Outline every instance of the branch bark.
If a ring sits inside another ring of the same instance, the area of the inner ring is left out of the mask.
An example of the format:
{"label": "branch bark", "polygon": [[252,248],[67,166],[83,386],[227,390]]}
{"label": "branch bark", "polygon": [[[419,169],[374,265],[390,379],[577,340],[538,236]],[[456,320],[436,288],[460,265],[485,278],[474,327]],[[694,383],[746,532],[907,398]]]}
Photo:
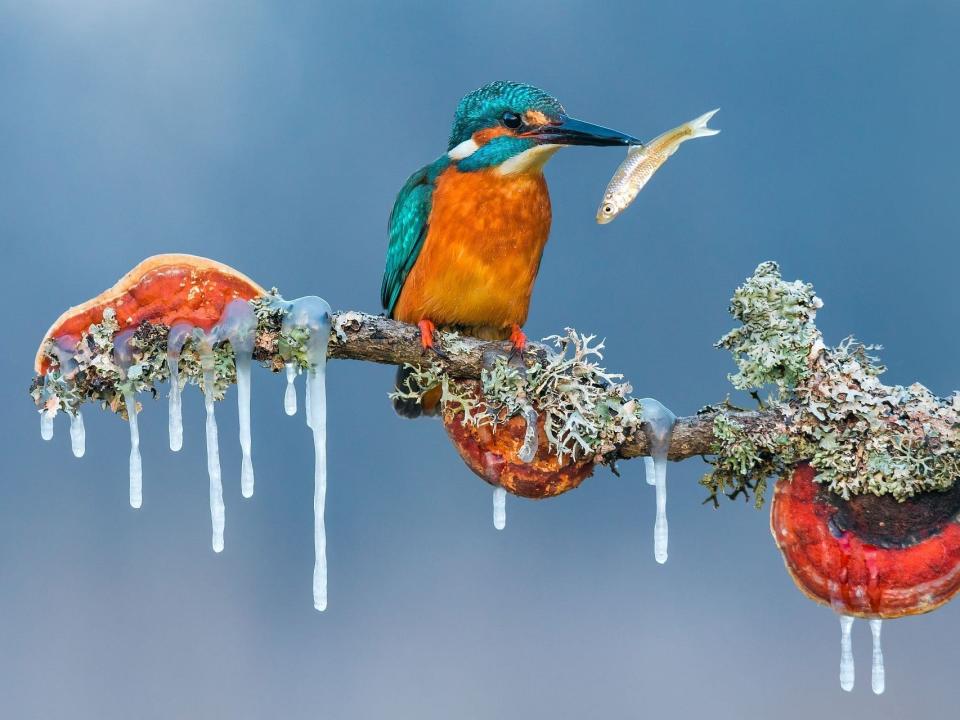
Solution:
{"label": "branch bark", "polygon": [[[510,343],[487,341],[459,335],[451,342],[451,335],[439,333],[437,340],[441,353],[422,350],[419,329],[415,326],[386,318],[353,311],[336,313],[333,319],[329,358],[360,360],[393,365],[434,363],[454,378],[478,379],[482,371],[496,355],[510,353]],[[713,426],[714,412],[678,418],[672,437],[669,459],[677,461],[710,453],[714,439]],[[776,423],[778,416],[774,411],[729,413],[749,430]],[[627,459],[649,454],[646,437],[639,433],[620,449],[619,457]],[[531,342],[524,351],[528,364],[537,359],[543,360],[551,350],[542,344]]]}

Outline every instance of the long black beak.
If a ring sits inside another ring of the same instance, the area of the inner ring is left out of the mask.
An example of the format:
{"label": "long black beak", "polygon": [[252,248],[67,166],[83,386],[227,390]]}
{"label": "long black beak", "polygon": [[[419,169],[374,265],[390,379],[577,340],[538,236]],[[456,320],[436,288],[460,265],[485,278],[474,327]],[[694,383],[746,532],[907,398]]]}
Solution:
{"label": "long black beak", "polygon": [[527,135],[544,143],[563,145],[605,146],[642,145],[639,139],[611,129],[565,116],[561,114],[550,124],[537,128]]}

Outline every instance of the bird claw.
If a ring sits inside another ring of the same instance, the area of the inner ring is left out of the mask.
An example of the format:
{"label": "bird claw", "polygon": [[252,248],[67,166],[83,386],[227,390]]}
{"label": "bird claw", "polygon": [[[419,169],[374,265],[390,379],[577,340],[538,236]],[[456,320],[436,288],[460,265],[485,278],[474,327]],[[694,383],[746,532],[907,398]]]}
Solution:
{"label": "bird claw", "polygon": [[417,324],[420,331],[421,339],[421,346],[424,351],[431,351],[439,357],[446,360],[449,359],[449,355],[438,347],[435,341],[436,326],[433,322],[427,319],[422,319]]}
{"label": "bird claw", "polygon": [[512,348],[508,358],[508,362],[518,356],[522,363],[525,360],[524,351],[528,342],[525,334],[518,324],[513,324],[509,338]]}

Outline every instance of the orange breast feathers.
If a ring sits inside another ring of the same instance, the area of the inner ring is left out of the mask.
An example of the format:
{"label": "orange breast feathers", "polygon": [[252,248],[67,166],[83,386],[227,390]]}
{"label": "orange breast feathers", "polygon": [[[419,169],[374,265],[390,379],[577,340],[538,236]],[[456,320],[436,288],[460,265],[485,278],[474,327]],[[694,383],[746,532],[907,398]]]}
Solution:
{"label": "orange breast feathers", "polygon": [[394,311],[395,319],[413,323],[426,318],[438,325],[460,325],[488,337],[506,337],[512,324],[523,325],[527,317],[530,297],[551,223],[550,201],[545,179],[540,171],[499,174],[494,169],[461,173],[452,165],[438,177],[433,196],[428,232],[418,258],[406,279]]}

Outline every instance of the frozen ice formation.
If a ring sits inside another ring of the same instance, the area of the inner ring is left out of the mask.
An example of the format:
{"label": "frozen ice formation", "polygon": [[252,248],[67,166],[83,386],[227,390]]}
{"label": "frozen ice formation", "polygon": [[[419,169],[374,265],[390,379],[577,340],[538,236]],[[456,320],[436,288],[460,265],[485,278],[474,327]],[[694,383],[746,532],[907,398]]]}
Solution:
{"label": "frozen ice formation", "polygon": [[82,415],[78,408],[73,414],[70,414],[70,429],[71,447],[74,457],[81,458],[85,453],[85,429]]}
{"label": "frozen ice formation", "polygon": [[285,363],[286,385],[284,396],[284,407],[285,413],[289,416],[295,415],[297,411],[297,397],[295,384],[295,380],[297,373],[297,368],[296,364],[292,362]]}
{"label": "frozen ice formation", "polygon": [[851,630],[854,620],[853,616],[840,615],[841,635],[841,648],[840,671],[839,675],[841,688],[845,691],[852,691],[854,684],[854,660],[852,651]]}
{"label": "frozen ice formation", "polygon": [[666,562],[668,557],[668,527],[666,511],[666,475],[669,449],[676,416],[656,399],[644,398],[640,400],[643,410],[644,428],[648,442],[650,456],[645,458],[646,483],[656,485],[656,517],[654,531],[654,552],[656,561],[662,564]]}
{"label": "frozen ice formation", "polygon": [[882,619],[870,619],[870,625],[872,636],[872,689],[875,694],[882,694],[885,689],[885,676],[884,663],[881,644],[881,633]]}
{"label": "frozen ice formation", "polygon": [[326,468],[326,408],[325,375],[331,320],[331,310],[327,301],[315,296],[307,296],[288,302],[283,302],[282,306],[286,311],[282,323],[282,331],[288,334],[296,329],[305,330],[307,334],[306,358],[307,370],[305,404],[308,426],[312,429],[315,457],[314,488],[315,544],[315,561],[313,583],[314,606],[319,611],[325,610],[327,605],[327,586],[326,541],[324,517],[327,477]]}
{"label": "frozen ice formation", "polygon": [[178,323],[171,327],[168,334],[167,349],[167,361],[170,378],[170,387],[168,417],[169,448],[176,453],[182,448],[182,412],[181,389],[179,381],[179,364],[180,354],[185,343],[192,331],[192,326],[186,323]]}
{"label": "frozen ice formation", "polygon": [[132,508],[139,509],[142,505],[142,466],[139,445],[139,434],[137,416],[137,402],[129,373],[133,364],[133,350],[131,343],[135,330],[129,329],[118,334],[114,340],[114,359],[123,372],[124,376],[121,388],[129,423],[130,441],[131,445],[129,463],[129,501]]}
{"label": "frozen ice formation", "polygon": [[506,490],[502,487],[495,487],[493,493],[493,521],[494,527],[498,530],[504,530],[506,523],[506,510],[505,506],[506,500]]}
{"label": "frozen ice formation", "polygon": [[236,298],[225,309],[218,326],[220,334],[229,341],[234,352],[237,383],[238,411],[240,444],[242,452],[241,481],[241,489],[243,497],[248,498],[252,496],[254,487],[254,475],[251,452],[250,406],[250,375],[257,325],[256,317],[250,303]]}

